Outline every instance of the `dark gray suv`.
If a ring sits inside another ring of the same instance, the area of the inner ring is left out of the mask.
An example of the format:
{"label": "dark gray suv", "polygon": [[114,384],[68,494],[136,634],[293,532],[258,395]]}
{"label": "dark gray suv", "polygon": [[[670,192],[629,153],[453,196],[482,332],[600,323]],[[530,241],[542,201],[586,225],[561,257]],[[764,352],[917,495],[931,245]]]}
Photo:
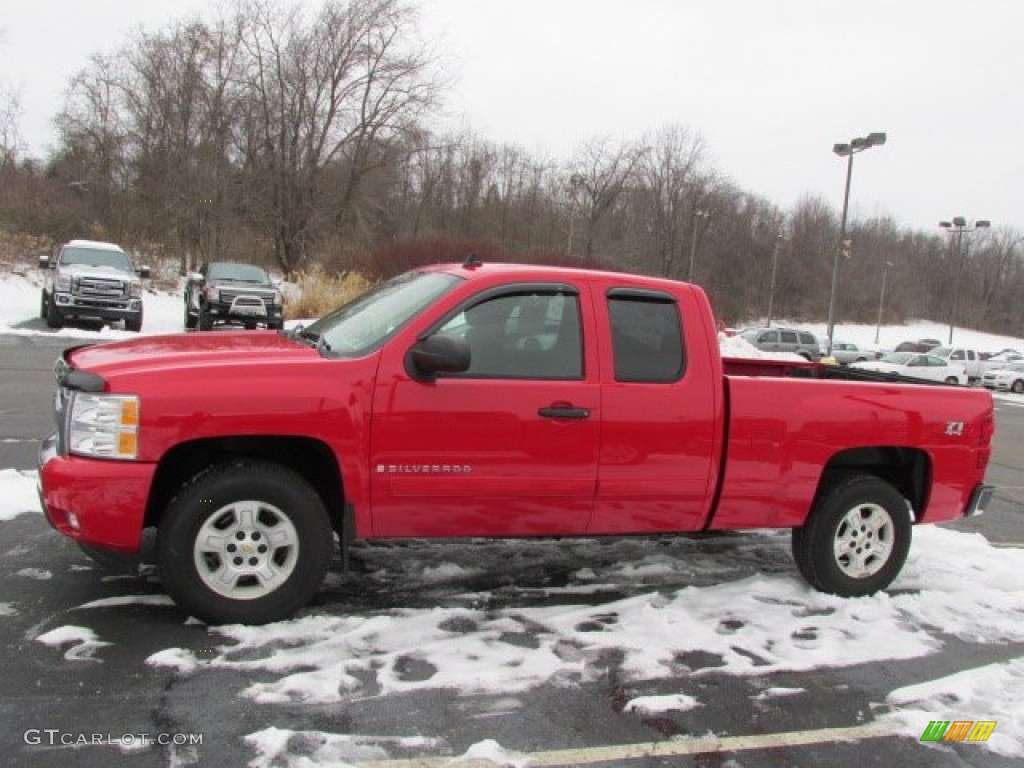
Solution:
{"label": "dark gray suv", "polygon": [[758,349],[767,352],[783,352],[796,354],[810,361],[818,361],[822,355],[821,346],[816,336],[810,332],[786,328],[753,328],[741,332],[741,337]]}

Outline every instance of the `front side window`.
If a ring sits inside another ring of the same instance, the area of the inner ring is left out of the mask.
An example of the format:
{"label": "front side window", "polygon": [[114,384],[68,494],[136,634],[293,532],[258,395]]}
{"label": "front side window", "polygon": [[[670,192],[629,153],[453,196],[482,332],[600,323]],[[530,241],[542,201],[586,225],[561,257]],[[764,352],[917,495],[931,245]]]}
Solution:
{"label": "front side window", "polygon": [[554,290],[550,292],[535,291],[503,294],[470,305],[449,320],[438,332],[463,336],[470,347],[470,369],[459,376],[469,377],[548,379],[582,379],[583,365],[578,297],[574,294]]}
{"label": "front side window", "polygon": [[680,318],[677,305],[671,297],[623,292],[608,296],[608,307],[611,329],[615,377],[616,381],[665,383],[680,380],[685,368],[685,350],[682,339]]}
{"label": "front side window", "polygon": [[782,343],[789,344],[797,345],[798,338],[796,333],[791,331],[781,331],[781,337]]}

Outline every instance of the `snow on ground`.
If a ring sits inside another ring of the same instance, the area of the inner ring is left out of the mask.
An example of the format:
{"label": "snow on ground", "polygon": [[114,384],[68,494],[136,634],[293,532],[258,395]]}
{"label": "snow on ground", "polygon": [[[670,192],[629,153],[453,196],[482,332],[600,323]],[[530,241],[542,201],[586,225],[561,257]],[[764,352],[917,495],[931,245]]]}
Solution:
{"label": "snow on ground", "polygon": [[[491,695],[496,707],[515,710],[521,693],[542,685],[574,686],[599,678],[608,654],[618,655],[630,695],[627,707],[638,712],[681,710],[703,705],[685,681],[706,674],[758,676],[922,656],[939,652],[949,636],[980,644],[1024,643],[1024,552],[992,547],[981,537],[926,525],[916,530],[908,565],[889,592],[848,601],[812,591],[797,575],[789,557],[788,534],[779,531],[753,532],[714,543],[680,537],[651,541],[573,542],[432,543],[404,549],[370,546],[360,553],[371,566],[358,587],[372,596],[338,613],[310,608],[296,619],[262,627],[231,626],[208,629],[218,646],[212,658],[174,647],[152,655],[146,663],[182,675],[202,674],[207,669],[236,670],[255,679],[242,695],[266,707],[295,702],[341,705],[368,696],[441,688]],[[985,746],[1001,754],[1024,756],[1020,733],[1024,724],[1024,659],[893,692],[878,708],[899,723],[908,737],[917,740],[930,720],[991,718],[1001,724]],[[291,764],[292,745],[301,741],[306,756],[327,763],[401,755],[411,751],[443,749],[443,744],[427,739],[389,739],[270,728],[247,737],[260,765]],[[19,327],[38,316],[39,282],[31,273],[0,278],[0,333],[53,335],[53,331]],[[39,511],[35,473],[0,468],[0,521]],[[473,583],[507,558],[530,560],[530,572],[565,574],[564,583],[533,588],[492,581],[482,594]],[[75,660],[99,661],[105,644],[87,627],[65,625],[37,638]],[[177,293],[146,293],[145,334],[181,331],[181,298]],[[945,340],[943,325],[920,323],[882,329],[882,345],[929,336]],[[957,330],[955,341],[993,350],[1024,346],[1022,339]],[[134,602],[170,606],[170,600],[125,596],[87,603],[78,608],[130,610]],[[120,329],[86,330],[60,330],[62,336],[103,340],[136,336]],[[874,326],[838,326],[836,339],[873,343]],[[491,757],[514,765],[519,759],[492,742],[481,742],[470,757]],[[644,697],[642,683],[654,679],[678,679],[680,690]],[[510,594],[527,597],[509,608],[493,607],[492,598]],[[14,599],[0,605],[0,619],[25,609]],[[796,695],[800,689],[766,688],[759,697]],[[751,353],[725,340],[727,355]],[[420,596],[419,602],[403,599],[409,589]],[[42,579],[42,568],[21,575]],[[591,594],[595,605],[578,604]]]}
{"label": "snow on ground", "polygon": [[94,657],[98,650],[111,644],[98,640],[95,632],[87,627],[66,625],[54,629],[35,638],[39,642],[45,645],[59,648],[69,646],[64,654],[64,658],[70,661],[103,661]]}
{"label": "snow on ground", "polygon": [[41,512],[39,498],[35,482],[36,473],[6,468],[0,470],[0,521],[6,521],[25,513]]}

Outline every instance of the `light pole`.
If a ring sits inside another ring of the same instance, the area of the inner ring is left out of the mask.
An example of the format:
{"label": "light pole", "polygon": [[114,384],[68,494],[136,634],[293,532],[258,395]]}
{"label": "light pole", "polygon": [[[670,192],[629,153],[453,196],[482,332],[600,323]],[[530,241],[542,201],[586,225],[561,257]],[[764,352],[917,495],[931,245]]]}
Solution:
{"label": "light pole", "polygon": [[969,242],[965,244],[964,235],[974,233],[977,229],[990,228],[991,222],[987,220],[976,220],[973,225],[969,225],[965,217],[959,216],[949,221],[940,221],[939,226],[945,229],[951,235],[951,249],[953,257],[957,259],[957,266],[954,281],[954,293],[950,316],[948,345],[952,345],[953,341],[954,327],[958,318],[958,307],[963,266],[966,259]]}
{"label": "light pole", "polygon": [[572,256],[574,234],[574,222],[577,205],[577,195],[578,189],[586,182],[580,174],[574,173],[570,176],[569,183],[570,199],[569,210],[570,216],[566,255],[570,257]]}
{"label": "light pole", "polygon": [[769,299],[767,318],[767,327],[771,327],[773,315],[773,308],[774,294],[776,286],[776,279],[778,255],[781,242],[783,238],[781,234],[776,236],[776,238],[772,253],[772,260]]}
{"label": "light pole", "polygon": [[691,243],[687,281],[692,282],[694,273],[695,257],[696,253],[698,221],[700,219],[706,219],[710,216],[709,212],[699,209],[695,209],[693,216],[693,224],[691,236]]}
{"label": "light pole", "polygon": [[847,157],[847,170],[839,239],[834,254],[833,271],[828,309],[827,330],[827,355],[831,355],[833,341],[835,310],[839,285],[839,276],[840,256],[846,237],[846,227],[853,161],[853,155],[875,146],[883,145],[886,141],[886,132],[874,132],[865,137],[854,138],[847,144],[840,143],[833,146],[833,152],[840,157]]}
{"label": "light pole", "polygon": [[888,269],[892,266],[892,262],[886,261],[884,265],[881,286],[879,304],[878,317],[876,327],[876,332],[874,341],[877,346],[879,343],[880,331],[880,327],[882,323],[885,292],[886,288],[886,282]]}

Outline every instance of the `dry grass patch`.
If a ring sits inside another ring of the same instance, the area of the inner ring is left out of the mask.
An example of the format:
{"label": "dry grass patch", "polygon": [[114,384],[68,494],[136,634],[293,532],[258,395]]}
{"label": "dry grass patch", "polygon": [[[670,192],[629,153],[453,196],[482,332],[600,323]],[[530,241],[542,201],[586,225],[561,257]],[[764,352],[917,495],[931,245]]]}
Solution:
{"label": "dry grass patch", "polygon": [[288,319],[317,318],[357,297],[372,287],[373,283],[358,272],[346,272],[339,275],[327,275],[321,267],[315,267],[308,271],[299,273],[293,283],[295,287],[289,294],[284,313]]}

